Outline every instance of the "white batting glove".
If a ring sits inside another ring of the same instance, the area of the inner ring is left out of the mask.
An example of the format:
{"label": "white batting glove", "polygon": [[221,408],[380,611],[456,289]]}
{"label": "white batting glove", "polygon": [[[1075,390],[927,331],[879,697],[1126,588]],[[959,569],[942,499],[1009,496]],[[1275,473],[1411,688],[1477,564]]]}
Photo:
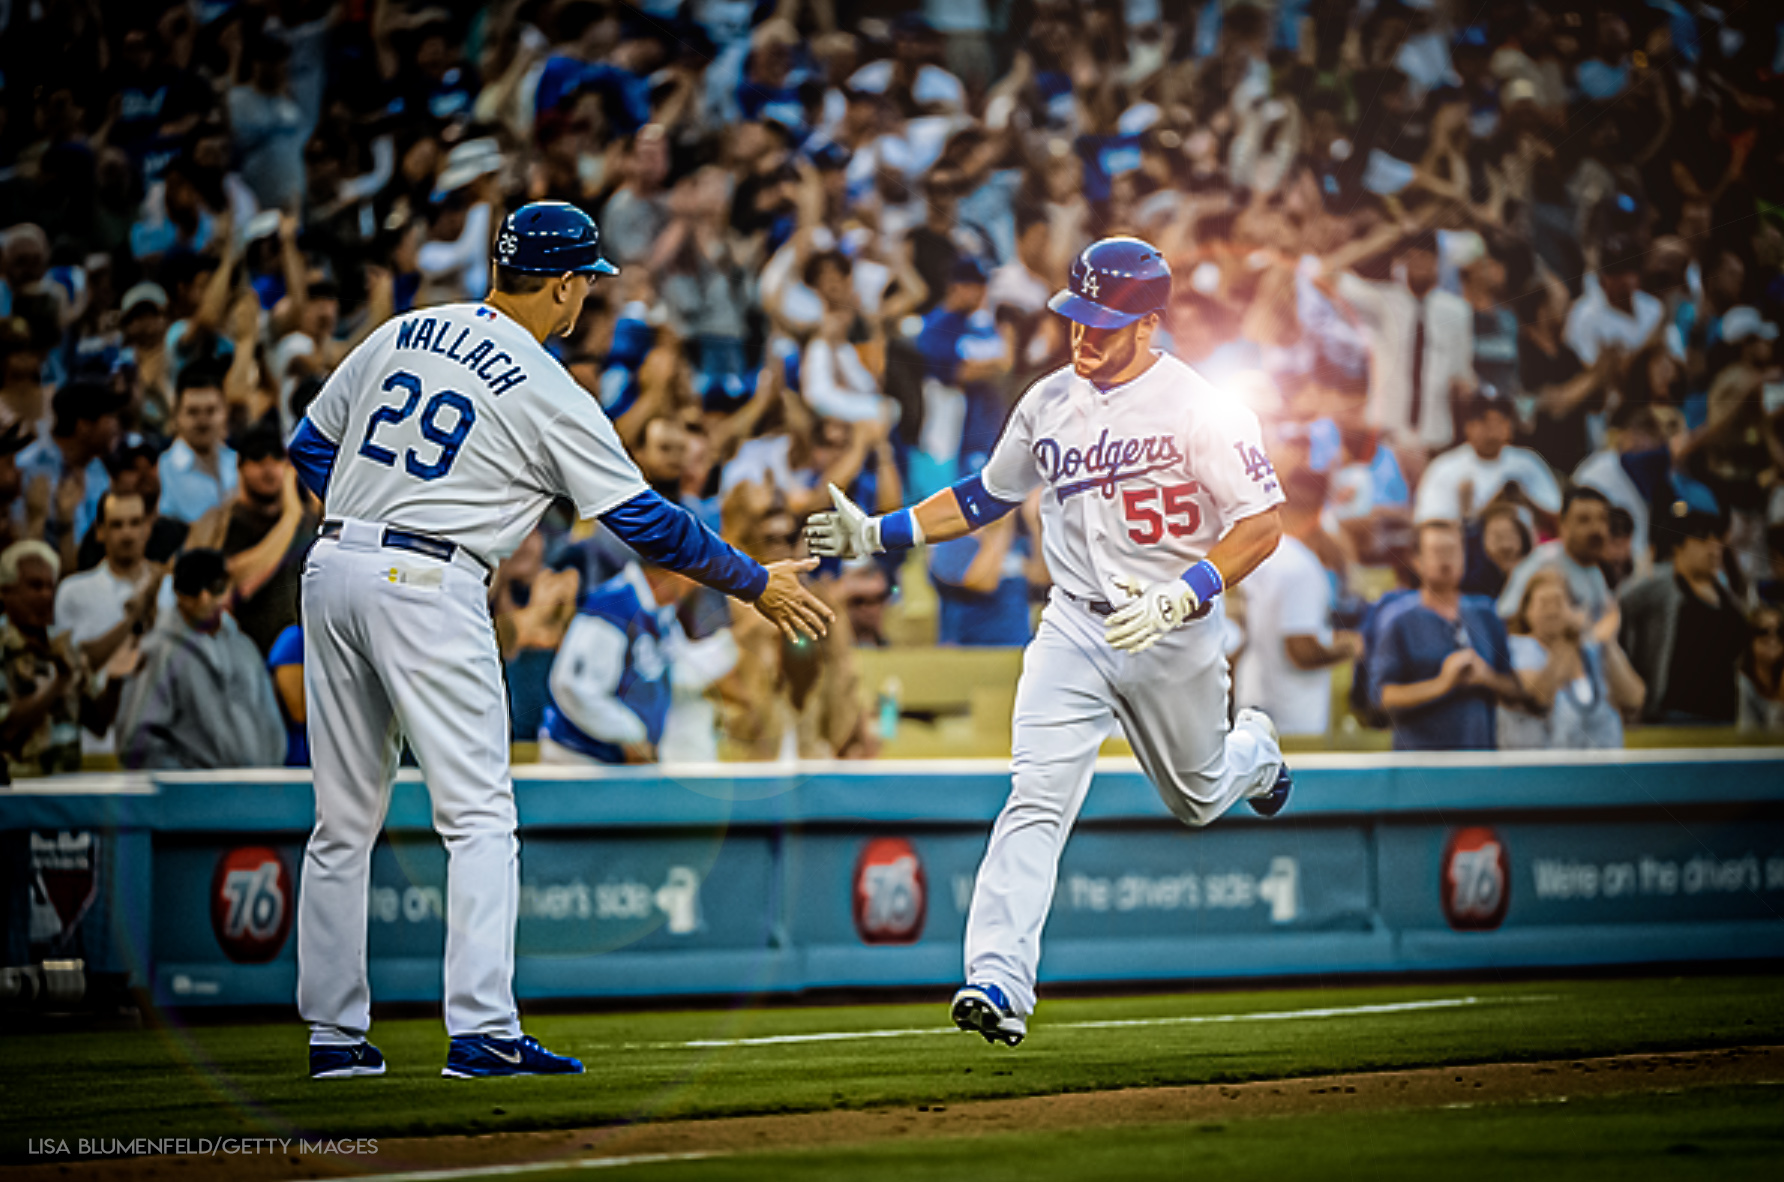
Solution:
{"label": "white batting glove", "polygon": [[808,519],[805,529],[806,540],[812,553],[821,557],[854,558],[881,552],[884,548],[880,540],[880,521],[854,504],[844,492],[832,483],[828,487],[836,511],[814,514]]}
{"label": "white batting glove", "polygon": [[1114,580],[1116,588],[1131,597],[1131,601],[1110,616],[1105,623],[1105,638],[1111,646],[1132,653],[1140,653],[1151,647],[1160,637],[1185,623],[1200,606],[1197,596],[1182,579],[1172,579],[1146,586],[1132,576],[1119,576]]}

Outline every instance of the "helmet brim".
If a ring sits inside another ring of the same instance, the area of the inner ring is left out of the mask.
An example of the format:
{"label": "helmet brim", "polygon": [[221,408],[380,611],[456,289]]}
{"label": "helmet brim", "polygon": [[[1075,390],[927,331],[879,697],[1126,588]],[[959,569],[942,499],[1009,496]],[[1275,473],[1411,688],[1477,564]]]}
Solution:
{"label": "helmet brim", "polygon": [[1122,328],[1132,324],[1143,318],[1148,313],[1130,313],[1118,311],[1093,302],[1068,290],[1057,293],[1047,302],[1049,309],[1075,322],[1091,328],[1106,329]]}
{"label": "helmet brim", "polygon": [[578,269],[576,273],[591,275],[617,276],[620,272],[619,268],[607,260],[603,259],[597,259],[592,262]]}

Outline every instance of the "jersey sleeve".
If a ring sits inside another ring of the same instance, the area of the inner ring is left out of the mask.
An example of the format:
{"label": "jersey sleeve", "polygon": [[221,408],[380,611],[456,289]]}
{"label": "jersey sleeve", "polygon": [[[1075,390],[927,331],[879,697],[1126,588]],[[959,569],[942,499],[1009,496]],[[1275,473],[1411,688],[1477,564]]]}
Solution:
{"label": "jersey sleeve", "polygon": [[388,329],[381,329],[352,351],[332,373],[305,412],[305,416],[324,438],[338,447],[350,422],[354,393],[363,387],[367,370],[375,353],[383,346]]}
{"label": "jersey sleeve", "polygon": [[647,486],[612,425],[592,398],[580,394],[581,404],[572,404],[547,423],[541,435],[539,466],[550,492],[570,498],[582,519],[598,517],[646,490]]}
{"label": "jersey sleeve", "polygon": [[1260,422],[1253,411],[1217,392],[1204,402],[1189,430],[1191,472],[1219,509],[1223,531],[1238,521],[1265,511],[1284,502],[1281,484],[1263,446]]}
{"label": "jersey sleeve", "polygon": [[983,469],[982,482],[986,491],[1001,501],[1020,503],[1041,482],[1041,476],[1033,457],[1032,392],[1017,404]]}

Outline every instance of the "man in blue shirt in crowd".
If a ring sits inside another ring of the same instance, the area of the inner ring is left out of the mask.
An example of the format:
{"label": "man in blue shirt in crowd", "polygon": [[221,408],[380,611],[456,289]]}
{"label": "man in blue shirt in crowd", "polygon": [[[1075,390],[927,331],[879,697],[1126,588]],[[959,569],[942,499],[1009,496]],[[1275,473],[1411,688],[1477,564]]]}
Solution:
{"label": "man in blue shirt in crowd", "polygon": [[952,414],[960,432],[956,455],[960,473],[983,468],[999,436],[1007,409],[1000,385],[1012,366],[1011,351],[992,314],[984,308],[988,277],[982,261],[963,255],[954,264],[942,301],[924,317],[915,344],[924,361],[925,377],[940,386],[940,391],[926,387],[925,451],[936,453],[930,430],[950,420],[947,410],[936,402],[964,397],[964,406]]}
{"label": "man in blue shirt in crowd", "polygon": [[1414,563],[1421,583],[1418,595],[1404,597],[1383,611],[1377,643],[1369,655],[1369,677],[1380,704],[1392,721],[1395,750],[1495,750],[1496,703],[1523,704],[1525,697],[1511,669],[1508,635],[1489,598],[1460,594],[1465,558],[1463,535],[1459,522],[1435,519],[1418,525]]}
{"label": "man in blue shirt in crowd", "polygon": [[1033,633],[1030,611],[1028,567],[1036,539],[1018,531],[1018,520],[1027,514],[1009,514],[978,532],[930,547],[929,568],[939,598],[938,644],[987,647],[1027,645]]}

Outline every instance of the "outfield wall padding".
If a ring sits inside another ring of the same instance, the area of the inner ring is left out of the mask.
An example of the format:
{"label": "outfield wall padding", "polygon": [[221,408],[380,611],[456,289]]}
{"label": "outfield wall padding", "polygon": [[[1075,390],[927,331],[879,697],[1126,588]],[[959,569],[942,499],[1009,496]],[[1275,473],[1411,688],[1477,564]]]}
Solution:
{"label": "outfield wall padding", "polygon": [[[1202,831],[1177,824],[1130,760],[1103,762],[1063,859],[1042,962],[1042,983],[1568,967],[1784,957],[1784,750],[1504,755],[1301,757],[1289,811],[1268,821],[1241,807]],[[520,997],[562,999],[955,984],[961,975],[961,941],[974,871],[1008,784],[1006,764],[975,761],[602,770],[516,769],[522,844],[517,986]],[[296,973],[292,917],[313,799],[306,774],[284,773],[79,777],[0,790],[0,852],[7,886],[0,963],[79,958],[94,972],[123,973],[165,1006],[290,1005]],[[379,1001],[434,1001],[440,996],[445,851],[432,831],[425,785],[410,771],[394,787],[386,834],[373,853],[370,972]]]}

